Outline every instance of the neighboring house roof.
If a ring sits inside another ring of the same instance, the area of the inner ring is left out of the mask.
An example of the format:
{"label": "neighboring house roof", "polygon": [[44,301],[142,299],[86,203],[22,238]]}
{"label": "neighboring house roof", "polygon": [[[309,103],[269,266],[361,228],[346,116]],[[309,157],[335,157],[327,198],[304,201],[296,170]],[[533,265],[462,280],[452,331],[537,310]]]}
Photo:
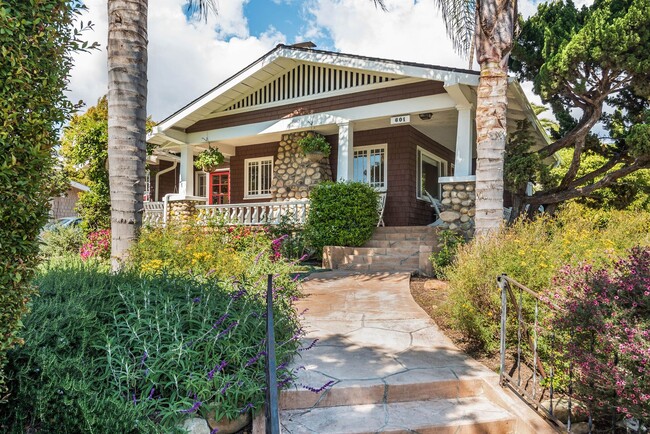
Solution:
{"label": "neighboring house roof", "polygon": [[74,181],[70,181],[70,183],[71,187],[72,187],[85,192],[90,191],[90,189],[89,187],[85,185]]}
{"label": "neighboring house roof", "polygon": [[[480,72],[462,69],[412,62],[401,61],[326,51],[280,44],[240,71],[186,105],[159,123],[147,139],[153,143],[173,142],[181,143],[186,129],[204,119],[244,110],[253,110],[260,107],[255,97],[255,103],[246,104],[246,97],[261,92],[270,82],[300,64],[317,65],[324,68],[361,72],[361,75],[372,75],[372,83],[382,83],[387,86],[403,82],[429,80],[442,82],[449,93],[456,84],[471,88],[478,86]],[[536,131],[539,147],[549,142],[548,136],[538,120],[518,82],[514,78],[510,78],[508,95],[509,99],[509,113],[517,113],[518,117],[528,119]],[[308,95],[312,98],[322,97],[325,93]],[[288,103],[285,99],[274,103]]]}

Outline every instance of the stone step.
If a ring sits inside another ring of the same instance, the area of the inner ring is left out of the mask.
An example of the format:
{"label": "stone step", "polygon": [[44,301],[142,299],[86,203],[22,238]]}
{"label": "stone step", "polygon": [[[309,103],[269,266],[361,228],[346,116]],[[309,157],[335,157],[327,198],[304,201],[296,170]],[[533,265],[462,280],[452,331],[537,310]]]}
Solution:
{"label": "stone step", "polygon": [[427,233],[421,233],[423,234],[415,233],[374,233],[370,240],[378,240],[401,241],[415,241],[432,242],[437,239],[435,235]]}
{"label": "stone step", "polygon": [[420,267],[411,265],[394,265],[350,264],[344,264],[337,267],[338,270],[342,270],[351,271],[359,273],[368,273],[372,274],[377,273],[390,273],[401,272],[418,273]]}
{"label": "stone step", "polygon": [[280,416],[283,432],[293,434],[311,433],[328,434],[359,434],[383,432],[388,433],[403,433],[416,432],[422,434],[477,434],[481,433],[500,434],[513,434],[516,421],[511,414],[482,397],[469,397],[467,398],[440,399],[374,404],[365,404],[282,411]]}
{"label": "stone step", "polygon": [[371,239],[364,244],[363,248],[390,248],[409,249],[418,250],[420,245],[432,246],[432,250],[436,244],[435,240],[431,240],[431,243],[427,240],[383,240]]}
{"label": "stone step", "polygon": [[404,257],[417,255],[419,251],[419,245],[413,245],[408,247],[347,247],[342,249],[342,254],[347,255],[383,256],[395,256]]}
{"label": "stone step", "polygon": [[341,265],[361,264],[376,265],[394,265],[415,266],[416,269],[419,264],[419,253],[416,253],[415,256],[397,255],[344,255]]}

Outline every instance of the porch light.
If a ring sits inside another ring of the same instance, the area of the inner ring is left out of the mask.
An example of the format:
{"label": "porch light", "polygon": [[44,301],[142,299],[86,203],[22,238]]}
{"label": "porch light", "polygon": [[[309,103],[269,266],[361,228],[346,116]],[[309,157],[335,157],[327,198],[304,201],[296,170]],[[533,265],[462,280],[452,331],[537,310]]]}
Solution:
{"label": "porch light", "polygon": [[434,113],[428,112],[426,113],[421,113],[418,115],[421,120],[429,120],[432,118],[433,114]]}

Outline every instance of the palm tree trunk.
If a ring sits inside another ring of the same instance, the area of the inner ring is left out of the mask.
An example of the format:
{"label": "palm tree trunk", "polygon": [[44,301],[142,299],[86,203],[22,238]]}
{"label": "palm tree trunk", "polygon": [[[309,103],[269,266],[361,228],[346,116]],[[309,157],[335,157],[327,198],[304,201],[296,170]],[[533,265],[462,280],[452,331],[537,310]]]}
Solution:
{"label": "palm tree trunk", "polygon": [[504,159],[506,142],[507,82],[507,74],[500,64],[490,62],[481,64],[481,72],[477,94],[476,126],[477,130],[477,159],[476,182],[476,214],[475,218],[477,235],[487,235],[499,229],[503,221],[504,169]]}
{"label": "palm tree trunk", "polygon": [[146,130],[147,66],[147,0],[108,0],[108,152],[111,206],[112,251],[111,256],[114,269],[120,268],[126,258],[129,248],[137,236],[142,222],[142,215],[146,152]]}

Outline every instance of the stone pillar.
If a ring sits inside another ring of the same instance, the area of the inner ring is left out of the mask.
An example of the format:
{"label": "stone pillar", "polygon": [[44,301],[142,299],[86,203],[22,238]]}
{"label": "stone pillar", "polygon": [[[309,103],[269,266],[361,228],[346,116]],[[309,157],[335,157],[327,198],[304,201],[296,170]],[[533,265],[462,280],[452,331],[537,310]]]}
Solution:
{"label": "stone pillar", "polygon": [[447,181],[442,184],[442,202],[443,208],[440,217],[444,222],[441,228],[455,231],[463,235],[467,239],[473,238],[474,232],[474,217],[476,212],[475,201],[475,181],[471,180],[461,180],[457,181]]}
{"label": "stone pillar", "polygon": [[300,132],[282,135],[274,165],[273,179],[271,185],[272,201],[281,201],[305,199],[309,197],[309,192],[313,186],[323,181],[332,180],[332,173],[328,158],[323,158],[319,161],[313,162],[307,159],[298,146],[298,141],[308,133]]}
{"label": "stone pillar", "polygon": [[177,200],[171,199],[167,201],[166,214],[167,212],[165,223],[171,225],[186,225],[195,223],[197,213],[196,209],[196,205],[200,205],[205,203],[205,200],[197,199],[198,200],[190,199],[185,199]]}
{"label": "stone pillar", "polygon": [[347,181],[353,179],[353,125],[349,122],[338,124],[339,129],[338,142],[338,153],[337,176],[337,181]]}

